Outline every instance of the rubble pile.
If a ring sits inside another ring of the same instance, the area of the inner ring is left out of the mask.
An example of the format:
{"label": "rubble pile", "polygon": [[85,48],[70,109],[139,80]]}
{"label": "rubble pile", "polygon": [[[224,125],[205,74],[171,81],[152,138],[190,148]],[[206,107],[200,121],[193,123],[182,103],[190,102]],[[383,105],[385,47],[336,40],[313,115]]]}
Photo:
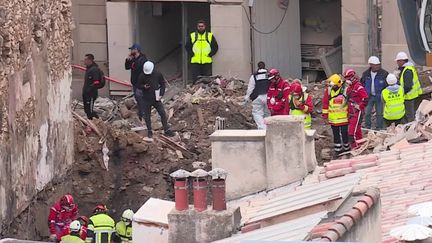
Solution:
{"label": "rubble pile", "polygon": [[[168,138],[162,135],[160,119],[157,113],[152,114],[152,124],[155,134],[153,143],[148,143],[142,140],[146,136],[145,125],[137,118],[137,108],[133,97],[126,97],[120,100],[112,100],[105,98],[99,98],[94,106],[101,118],[89,122],[85,117],[80,102],[74,102],[73,106],[75,121],[75,166],[72,171],[73,191],[82,212],[90,212],[95,203],[103,201],[110,207],[117,210],[114,214],[119,213],[126,208],[138,209],[147,198],[152,197],[167,199],[172,199],[173,195],[171,181],[169,174],[177,169],[194,170],[194,164],[207,169],[211,168],[211,152],[209,135],[213,133],[218,119],[224,119],[226,129],[251,129],[256,128],[251,116],[251,107],[242,105],[246,87],[243,81],[233,79],[227,80],[216,78],[210,82],[197,84],[178,93],[173,85],[166,90],[165,108],[169,117],[169,122],[178,134],[172,138]],[[103,154],[104,144],[106,154],[109,158],[109,163],[104,162]],[[90,125],[92,131],[86,128]]]}

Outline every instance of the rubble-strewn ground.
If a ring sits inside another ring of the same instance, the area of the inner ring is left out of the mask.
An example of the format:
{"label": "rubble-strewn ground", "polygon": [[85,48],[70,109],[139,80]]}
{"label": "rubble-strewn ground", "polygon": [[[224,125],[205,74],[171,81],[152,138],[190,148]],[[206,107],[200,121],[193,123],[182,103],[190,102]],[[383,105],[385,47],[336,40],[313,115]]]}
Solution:
{"label": "rubble-strewn ground", "polygon": [[[171,100],[165,101],[165,108],[170,117],[169,121],[173,129],[179,133],[172,140],[188,150],[190,155],[170,148],[158,138],[162,131],[159,117],[155,112],[152,116],[153,127],[156,131],[154,143],[146,143],[142,139],[146,134],[145,130],[134,132],[131,128],[142,126],[137,117],[135,101],[132,97],[116,101],[100,97],[96,105],[96,109],[101,116],[101,120],[93,120],[94,124],[98,129],[102,137],[94,132],[86,133],[86,125],[75,118],[75,165],[69,175],[60,185],[69,185],[63,191],[70,191],[74,196],[82,214],[89,215],[95,204],[102,202],[107,203],[114,217],[118,219],[122,211],[127,208],[136,210],[150,197],[173,199],[172,185],[169,174],[178,169],[194,170],[192,163],[198,161],[205,163],[204,169],[211,169],[211,150],[209,136],[215,129],[215,122],[218,116],[226,119],[225,129],[255,129],[255,124],[251,115],[251,105],[242,105],[246,87],[240,80],[216,84],[201,84],[177,93],[178,89],[173,83],[165,96]],[[313,127],[317,129],[316,152],[317,158],[320,164],[331,159],[331,154],[324,158],[321,157],[321,149],[328,149],[331,145],[331,134],[328,126],[324,124],[320,117],[322,89],[321,85],[310,85],[309,89],[314,98],[316,111],[313,115]],[[50,207],[46,202],[44,206],[40,201],[52,201],[60,196],[57,185],[39,194],[39,199],[30,209],[28,215],[36,215],[37,207]],[[105,169],[102,150],[104,142],[109,150],[109,157],[108,170]],[[21,219],[20,217],[10,230],[12,236],[18,234]],[[80,103],[74,103],[73,108],[79,116],[85,117]],[[35,236],[43,238],[45,232],[40,232]]]}

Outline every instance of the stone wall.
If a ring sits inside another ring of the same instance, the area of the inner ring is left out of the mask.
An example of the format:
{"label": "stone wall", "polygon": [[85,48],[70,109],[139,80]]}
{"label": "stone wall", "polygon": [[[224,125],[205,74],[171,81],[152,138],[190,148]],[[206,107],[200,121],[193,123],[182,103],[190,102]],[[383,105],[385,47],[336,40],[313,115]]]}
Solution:
{"label": "stone wall", "polygon": [[73,27],[71,13],[71,0],[0,0],[0,235],[5,227],[28,206],[36,194],[40,191],[52,180],[64,176],[71,165],[73,160],[73,126],[70,108],[71,80],[70,57],[70,51],[72,44],[71,31]]}

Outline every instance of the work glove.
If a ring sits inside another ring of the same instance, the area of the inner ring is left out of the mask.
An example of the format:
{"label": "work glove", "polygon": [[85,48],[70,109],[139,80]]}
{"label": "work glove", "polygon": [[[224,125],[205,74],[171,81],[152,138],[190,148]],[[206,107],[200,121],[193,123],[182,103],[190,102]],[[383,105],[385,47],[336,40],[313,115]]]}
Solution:
{"label": "work glove", "polygon": [[56,242],[57,238],[56,234],[52,234],[49,236],[49,240],[52,242]]}
{"label": "work glove", "polygon": [[276,101],[275,98],[276,97],[272,97],[270,100],[270,104],[274,105]]}

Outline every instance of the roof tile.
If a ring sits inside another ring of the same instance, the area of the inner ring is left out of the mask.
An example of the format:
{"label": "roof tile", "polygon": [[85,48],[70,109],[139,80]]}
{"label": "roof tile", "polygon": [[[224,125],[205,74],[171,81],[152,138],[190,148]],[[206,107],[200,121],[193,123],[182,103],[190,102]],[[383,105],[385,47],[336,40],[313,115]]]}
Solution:
{"label": "roof tile", "polygon": [[362,216],[360,211],[357,209],[353,209],[349,210],[346,214],[345,212],[344,216],[348,216],[348,217],[352,218],[352,219],[356,224],[359,221]]}
{"label": "roof tile", "polygon": [[344,235],[347,230],[344,225],[336,223],[335,222],[329,230],[336,232],[338,235],[338,239]]}
{"label": "roof tile", "polygon": [[373,200],[372,196],[365,196],[363,197],[358,201],[363,202],[368,206],[369,209],[373,206],[374,202],[374,198]]}
{"label": "roof tile", "polygon": [[241,233],[246,233],[251,231],[256,230],[261,228],[261,223],[259,222],[255,223],[253,223],[242,227],[241,229]]}
{"label": "roof tile", "polygon": [[357,163],[352,165],[352,166],[355,171],[368,168],[378,165],[377,164],[376,162],[369,162],[367,163]]}
{"label": "roof tile", "polygon": [[352,218],[348,216],[343,216],[337,220],[336,219],[336,223],[338,223],[344,225],[344,226],[348,231],[354,224],[354,222]]}
{"label": "roof tile", "polygon": [[351,167],[351,162],[349,161],[341,163],[330,163],[326,165],[325,166],[325,170],[328,171],[340,169],[345,168]]}
{"label": "roof tile", "polygon": [[360,211],[362,216],[366,216],[365,215],[368,210],[368,205],[364,202],[357,202],[353,207],[353,208],[358,210]]}
{"label": "roof tile", "polygon": [[325,174],[327,178],[332,178],[342,176],[348,174],[355,172],[354,171],[352,167],[347,168],[339,169],[331,171],[327,171]]}
{"label": "roof tile", "polygon": [[327,231],[322,237],[322,239],[327,239],[331,242],[334,242],[338,240],[339,236],[335,231]]}

